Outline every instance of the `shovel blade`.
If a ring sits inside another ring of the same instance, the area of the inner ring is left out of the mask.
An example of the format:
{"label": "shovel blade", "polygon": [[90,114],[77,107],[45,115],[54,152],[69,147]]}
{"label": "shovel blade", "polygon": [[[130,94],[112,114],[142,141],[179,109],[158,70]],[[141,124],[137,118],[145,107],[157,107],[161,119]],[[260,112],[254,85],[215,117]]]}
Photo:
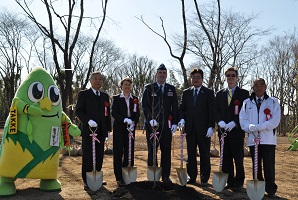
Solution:
{"label": "shovel blade", "polygon": [[227,182],[228,176],[228,174],[226,173],[220,172],[216,172],[213,174],[212,185],[216,192],[221,192],[225,187]]}
{"label": "shovel blade", "polygon": [[147,177],[148,181],[159,181],[161,176],[162,169],[161,167],[153,166],[148,166],[147,173]]}
{"label": "shovel blade", "polygon": [[181,185],[184,186],[187,184],[187,179],[188,177],[187,172],[185,168],[178,168],[176,169],[179,180]]}
{"label": "shovel blade", "polygon": [[86,175],[86,179],[88,187],[93,191],[97,191],[102,185],[103,179],[103,172],[101,171],[93,171],[91,172],[87,172]]}
{"label": "shovel blade", "polygon": [[248,180],[246,184],[247,196],[248,194],[249,199],[254,200],[260,200],[264,197],[265,189],[265,181],[253,180]]}
{"label": "shovel blade", "polygon": [[137,178],[137,168],[135,167],[123,167],[122,170],[122,176],[124,181],[126,185],[130,184],[131,182],[135,182]]}

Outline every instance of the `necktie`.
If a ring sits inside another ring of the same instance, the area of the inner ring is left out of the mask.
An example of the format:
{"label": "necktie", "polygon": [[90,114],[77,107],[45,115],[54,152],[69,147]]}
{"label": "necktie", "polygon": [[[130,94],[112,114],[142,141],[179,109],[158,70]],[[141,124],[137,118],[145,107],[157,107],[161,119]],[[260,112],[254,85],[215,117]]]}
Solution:
{"label": "necktie", "polygon": [[228,96],[228,104],[229,106],[232,98],[233,93],[232,95],[232,89],[229,89]]}
{"label": "necktie", "polygon": [[262,99],[258,99],[257,101],[257,105],[258,111],[260,107],[262,102]]}
{"label": "necktie", "polygon": [[198,94],[198,90],[196,89],[195,88],[194,101],[194,105],[195,105]]}
{"label": "necktie", "polygon": [[98,96],[99,92],[97,90],[96,92],[96,96]]}
{"label": "necktie", "polygon": [[160,94],[163,94],[163,85],[161,85],[159,86]]}

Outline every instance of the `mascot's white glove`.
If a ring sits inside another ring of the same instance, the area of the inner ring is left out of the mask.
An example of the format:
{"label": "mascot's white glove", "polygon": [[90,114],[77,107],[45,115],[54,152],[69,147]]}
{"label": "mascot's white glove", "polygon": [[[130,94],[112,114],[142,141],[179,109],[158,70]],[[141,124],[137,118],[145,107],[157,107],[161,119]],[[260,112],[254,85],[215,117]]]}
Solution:
{"label": "mascot's white glove", "polygon": [[177,131],[177,125],[175,124],[174,123],[171,127],[172,136],[174,136],[176,131]]}
{"label": "mascot's white glove", "polygon": [[178,124],[178,125],[180,128],[184,128],[185,122],[185,120],[183,119],[181,119]]}
{"label": "mascot's white glove", "polygon": [[131,123],[129,127],[130,131],[134,131],[135,125],[134,123]]}
{"label": "mascot's white glove", "polygon": [[132,120],[128,118],[125,118],[124,121],[124,123],[128,123],[126,124],[130,125],[132,124]]}
{"label": "mascot's white glove", "polygon": [[110,138],[110,132],[108,132],[108,134],[106,138],[105,139],[105,140],[109,140]]}
{"label": "mascot's white glove", "polygon": [[209,127],[207,131],[206,137],[210,137],[209,138],[213,136],[214,132],[214,131],[212,127]]}
{"label": "mascot's white glove", "polygon": [[234,121],[232,121],[227,124],[226,125],[225,130],[230,132],[236,125]]}
{"label": "mascot's white glove", "polygon": [[91,119],[91,120],[88,121],[88,125],[91,127],[97,127],[97,123]]}
{"label": "mascot's white glove", "polygon": [[252,124],[250,124],[249,127],[249,131],[254,132],[258,131],[256,125]]}
{"label": "mascot's white glove", "polygon": [[158,126],[158,122],[157,121],[153,119],[154,120],[150,120],[149,122],[151,126],[151,127]]}
{"label": "mascot's white glove", "polygon": [[220,128],[224,128],[225,130],[226,126],[226,123],[224,121],[220,121],[219,120],[218,125]]}

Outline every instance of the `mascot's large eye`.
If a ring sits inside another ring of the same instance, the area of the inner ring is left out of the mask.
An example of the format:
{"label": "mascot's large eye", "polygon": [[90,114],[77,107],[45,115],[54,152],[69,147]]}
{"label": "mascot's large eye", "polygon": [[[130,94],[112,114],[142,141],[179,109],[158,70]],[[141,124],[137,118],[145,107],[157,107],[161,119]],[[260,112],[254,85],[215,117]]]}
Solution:
{"label": "mascot's large eye", "polygon": [[52,86],[49,86],[48,93],[48,98],[52,101],[54,106],[57,106],[60,102],[61,101],[59,89],[54,85],[50,85]]}
{"label": "mascot's large eye", "polygon": [[33,102],[38,102],[39,100],[43,98],[44,94],[44,88],[42,84],[43,83],[37,82],[33,82],[29,87],[28,91],[28,95],[29,99]]}

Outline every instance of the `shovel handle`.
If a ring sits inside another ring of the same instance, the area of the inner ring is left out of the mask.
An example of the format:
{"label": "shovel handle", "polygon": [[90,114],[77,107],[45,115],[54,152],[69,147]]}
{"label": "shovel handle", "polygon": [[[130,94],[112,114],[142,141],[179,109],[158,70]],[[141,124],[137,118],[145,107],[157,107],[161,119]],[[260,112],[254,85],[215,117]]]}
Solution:
{"label": "shovel handle", "polygon": [[220,143],[221,141],[220,152],[220,160],[219,171],[222,171],[223,158],[224,144],[224,139],[226,136],[226,132],[224,132],[221,134]]}
{"label": "shovel handle", "polygon": [[183,159],[184,155],[183,152],[184,146],[183,146],[185,135],[186,137],[186,132],[185,134],[183,129],[181,130],[180,139],[180,162],[181,160],[180,168],[183,168]]}
{"label": "shovel handle", "polygon": [[131,154],[132,150],[131,139],[135,138],[133,137],[133,133],[129,127],[129,125],[127,125],[128,135],[129,140],[128,155],[128,164],[129,168],[131,165],[131,161],[132,157],[131,159],[132,155]]}
{"label": "shovel handle", "polygon": [[92,152],[93,164],[93,168],[95,168],[96,164],[96,156],[95,145],[95,141],[99,142],[100,144],[100,142],[96,136],[98,135],[95,133],[97,129],[97,126],[94,131],[93,131],[91,127],[89,125],[89,128],[91,132],[90,136],[92,137]]}
{"label": "shovel handle", "polygon": [[258,145],[260,141],[260,137],[259,134],[256,138],[255,136],[254,142],[255,146],[254,159],[254,177],[255,175],[254,179],[257,179],[258,169]]}

